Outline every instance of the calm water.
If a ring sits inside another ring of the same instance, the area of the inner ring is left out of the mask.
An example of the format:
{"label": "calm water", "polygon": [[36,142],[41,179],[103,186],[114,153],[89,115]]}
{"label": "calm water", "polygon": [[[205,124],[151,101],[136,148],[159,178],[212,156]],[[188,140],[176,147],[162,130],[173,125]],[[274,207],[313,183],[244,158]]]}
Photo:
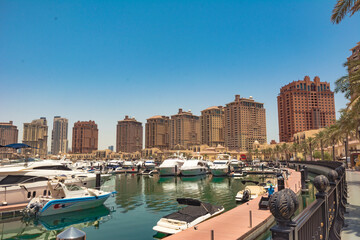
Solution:
{"label": "calm water", "polygon": [[[245,188],[240,179],[228,178],[214,178],[210,176],[179,178],[181,177],[167,177],[165,178],[157,176],[151,177],[147,176],[127,175],[114,175],[102,188],[108,191],[117,191],[117,195],[108,199],[105,203],[105,207],[101,207],[81,212],[70,213],[65,215],[45,217],[35,221],[28,219],[24,219],[21,217],[3,220],[0,220],[0,239],[55,239],[58,234],[70,225],[86,231],[87,239],[152,239],[156,232],[151,229],[161,217],[175,211],[181,207],[176,201],[176,197],[188,197],[198,199],[215,204],[222,205],[228,210],[236,206],[235,197],[238,191]],[[265,178],[260,176],[250,176],[245,179],[264,181]]]}

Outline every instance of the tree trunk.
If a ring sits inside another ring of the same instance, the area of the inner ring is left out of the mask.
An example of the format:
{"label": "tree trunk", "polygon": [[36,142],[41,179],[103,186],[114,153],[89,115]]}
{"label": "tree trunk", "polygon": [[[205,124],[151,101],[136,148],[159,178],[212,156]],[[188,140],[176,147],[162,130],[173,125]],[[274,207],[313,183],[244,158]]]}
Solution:
{"label": "tree trunk", "polygon": [[323,143],[321,139],[320,143],[321,147],[321,158],[323,162],[324,160],[324,154]]}

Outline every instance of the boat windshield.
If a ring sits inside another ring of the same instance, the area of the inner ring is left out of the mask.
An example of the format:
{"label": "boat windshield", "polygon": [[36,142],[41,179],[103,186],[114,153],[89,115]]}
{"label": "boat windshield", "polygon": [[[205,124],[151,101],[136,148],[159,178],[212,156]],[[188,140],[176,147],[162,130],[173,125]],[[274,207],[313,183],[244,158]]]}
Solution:
{"label": "boat windshield", "polygon": [[66,185],[66,189],[69,191],[78,191],[83,189],[80,187],[80,186],[72,184],[68,184],[70,185]]}
{"label": "boat windshield", "polygon": [[227,161],[214,161],[213,163],[217,165],[222,165],[227,164]]}
{"label": "boat windshield", "polygon": [[43,181],[47,181],[48,179],[44,177],[31,176],[17,175],[8,175],[0,181],[0,185],[11,184],[28,183]]}

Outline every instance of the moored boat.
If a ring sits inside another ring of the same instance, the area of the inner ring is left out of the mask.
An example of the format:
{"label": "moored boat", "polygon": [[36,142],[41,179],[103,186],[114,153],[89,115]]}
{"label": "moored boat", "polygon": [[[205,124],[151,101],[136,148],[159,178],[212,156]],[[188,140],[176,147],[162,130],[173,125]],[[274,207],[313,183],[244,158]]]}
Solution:
{"label": "moored boat", "polygon": [[224,211],[224,207],[220,206],[213,205],[209,203],[205,203],[195,199],[185,198],[178,198],[177,200],[179,204],[189,205],[187,207],[183,208],[176,212],[165,216],[158,221],[156,226],[153,227],[153,230],[163,233],[168,234],[175,234],[202,222],[214,216],[219,214]]}
{"label": "moored boat", "polygon": [[65,184],[59,181],[54,188],[50,182],[48,182],[48,188],[51,194],[50,196],[42,196],[33,198],[28,204],[24,211],[29,215],[40,216],[38,217],[77,211],[92,208],[102,205],[110,196],[112,193],[94,189],[86,188],[71,184]]}
{"label": "moored boat", "polygon": [[176,176],[180,174],[180,168],[184,163],[185,162],[183,159],[177,158],[172,158],[170,159],[166,159],[159,167],[160,176]]}

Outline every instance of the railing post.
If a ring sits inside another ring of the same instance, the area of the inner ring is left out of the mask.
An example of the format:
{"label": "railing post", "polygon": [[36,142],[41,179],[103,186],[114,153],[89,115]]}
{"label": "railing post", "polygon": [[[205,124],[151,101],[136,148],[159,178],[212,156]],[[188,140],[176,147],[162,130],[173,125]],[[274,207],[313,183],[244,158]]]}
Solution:
{"label": "railing post", "polygon": [[301,187],[302,193],[304,193],[308,192],[308,189],[306,183],[306,176],[305,169],[302,169],[300,170],[301,174]]}
{"label": "railing post", "polygon": [[327,177],[323,175],[316,176],[313,182],[314,185],[318,191],[318,193],[316,195],[316,199],[323,199],[324,201],[322,208],[322,218],[321,220],[323,224],[323,229],[326,231],[323,231],[323,236],[325,240],[328,239],[329,239],[328,230],[329,220],[328,201],[327,193],[325,192],[327,189],[329,185],[329,181]]}
{"label": "railing post", "polygon": [[280,191],[284,189],[285,187],[285,182],[283,177],[281,176],[280,175],[277,179],[278,191]]}
{"label": "railing post", "polygon": [[271,212],[275,218],[277,225],[271,228],[272,235],[272,239],[277,240],[294,240],[294,224],[291,220],[291,216],[292,217],[299,206],[299,202],[298,202],[296,194],[290,189],[284,189],[271,195],[269,207]]}

